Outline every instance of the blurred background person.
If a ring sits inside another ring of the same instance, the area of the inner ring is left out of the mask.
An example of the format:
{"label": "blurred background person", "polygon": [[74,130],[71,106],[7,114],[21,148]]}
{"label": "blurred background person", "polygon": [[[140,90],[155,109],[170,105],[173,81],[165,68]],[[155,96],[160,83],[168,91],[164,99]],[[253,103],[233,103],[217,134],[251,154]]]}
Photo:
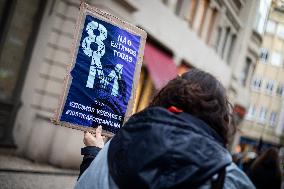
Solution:
{"label": "blurred background person", "polygon": [[281,188],[282,176],[282,172],[280,166],[280,160],[278,154],[278,150],[274,148],[271,148],[267,150],[256,159],[253,163],[249,171],[248,172],[249,177],[252,181],[256,187],[258,189],[279,189]]}

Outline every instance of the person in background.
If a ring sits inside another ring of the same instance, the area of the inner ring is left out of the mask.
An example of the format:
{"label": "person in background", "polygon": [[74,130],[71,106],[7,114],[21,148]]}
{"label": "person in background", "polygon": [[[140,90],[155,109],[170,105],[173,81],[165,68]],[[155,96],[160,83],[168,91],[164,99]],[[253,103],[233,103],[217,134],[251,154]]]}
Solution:
{"label": "person in background", "polygon": [[242,170],[242,163],[243,153],[243,149],[242,144],[238,144],[240,145],[237,145],[232,155],[232,159],[235,164]]}
{"label": "person in background", "polygon": [[225,90],[221,83],[214,77],[208,73],[195,69],[193,69],[188,72],[170,81],[155,97],[148,108],[134,115],[129,119],[115,136],[98,152],[98,147],[103,147],[97,144],[98,140],[102,140],[99,128],[95,137],[86,132],[84,140],[86,147],[82,150],[82,154],[89,157],[92,161],[83,161],[84,167],[88,169],[81,169],[81,175],[74,189],[84,188],[101,189],[189,189],[193,188],[204,189],[254,189],[254,186],[246,175],[232,162],[232,158],[226,147],[230,136],[234,133],[235,129],[230,123],[230,107],[227,99]]}
{"label": "person in background", "polygon": [[274,148],[270,148],[261,154],[253,163],[248,174],[252,182],[253,182],[257,189],[280,189],[281,187],[282,178],[282,174],[278,152],[279,151]]}
{"label": "person in background", "polygon": [[242,164],[242,170],[248,175],[251,168],[251,166],[258,156],[258,153],[256,145],[255,147],[254,145],[253,149],[245,154],[242,161],[243,161]]}

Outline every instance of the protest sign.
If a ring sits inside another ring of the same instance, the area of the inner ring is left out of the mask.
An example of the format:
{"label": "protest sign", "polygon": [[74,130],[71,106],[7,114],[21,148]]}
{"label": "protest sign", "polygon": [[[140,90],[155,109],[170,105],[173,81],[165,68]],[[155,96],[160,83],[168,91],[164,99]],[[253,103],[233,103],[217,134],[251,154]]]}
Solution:
{"label": "protest sign", "polygon": [[74,45],[72,55],[72,59],[68,73],[65,79],[65,87],[57,110],[52,123],[80,130],[93,132],[95,127],[102,125],[105,134],[115,134],[129,117],[133,112],[136,87],[138,83],[141,68],[146,37],[146,32],[110,14],[82,2],[80,9],[80,14],[76,26],[76,32]]}

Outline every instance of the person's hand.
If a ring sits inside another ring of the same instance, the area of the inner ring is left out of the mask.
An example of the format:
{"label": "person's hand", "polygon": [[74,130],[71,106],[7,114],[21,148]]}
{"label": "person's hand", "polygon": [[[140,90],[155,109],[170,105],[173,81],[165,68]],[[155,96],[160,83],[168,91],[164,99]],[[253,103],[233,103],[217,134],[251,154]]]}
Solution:
{"label": "person's hand", "polygon": [[100,127],[96,128],[96,135],[94,136],[90,133],[87,131],[85,132],[83,141],[86,147],[87,146],[95,146],[101,148],[103,148],[104,144],[104,139],[102,135],[101,136],[102,130],[102,126],[98,126]]}

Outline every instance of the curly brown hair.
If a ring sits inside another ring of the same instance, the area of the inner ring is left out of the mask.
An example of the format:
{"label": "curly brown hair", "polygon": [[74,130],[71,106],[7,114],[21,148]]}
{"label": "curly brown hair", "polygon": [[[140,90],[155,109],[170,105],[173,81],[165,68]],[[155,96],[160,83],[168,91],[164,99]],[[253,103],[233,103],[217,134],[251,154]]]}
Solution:
{"label": "curly brown hair", "polygon": [[150,106],[159,106],[167,108],[171,106],[174,106],[204,121],[220,135],[223,140],[225,145],[228,143],[229,136],[235,132],[235,128],[231,125],[230,127],[231,107],[226,95],[226,91],[222,84],[218,81],[215,77],[208,73],[197,69],[193,69],[177,77],[169,82],[165,87],[161,89],[150,104]]}

